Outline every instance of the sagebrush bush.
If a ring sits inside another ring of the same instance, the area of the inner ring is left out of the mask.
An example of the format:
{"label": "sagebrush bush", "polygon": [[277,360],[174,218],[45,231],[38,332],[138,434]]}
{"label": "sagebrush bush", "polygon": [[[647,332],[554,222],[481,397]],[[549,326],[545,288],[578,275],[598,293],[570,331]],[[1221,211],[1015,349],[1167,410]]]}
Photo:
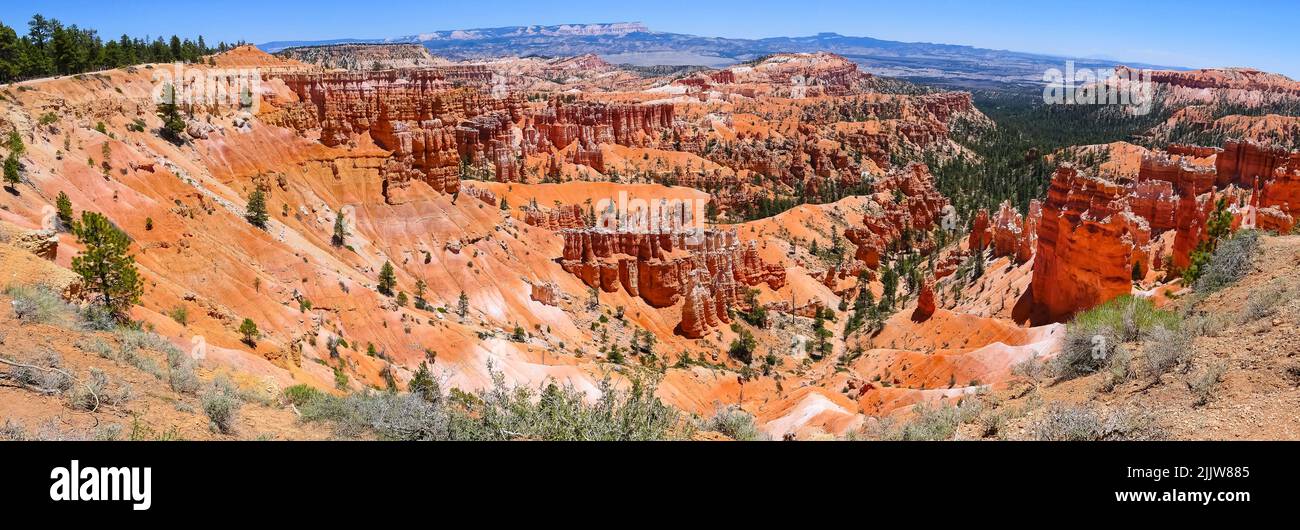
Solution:
{"label": "sagebrush bush", "polygon": [[923,403],[916,407],[912,419],[898,427],[889,421],[881,422],[873,432],[868,433],[868,437],[884,440],[903,441],[938,441],[951,439],[959,425],[976,421],[985,410],[983,403],[977,398],[967,397],[955,406],[945,405],[934,407]]}
{"label": "sagebrush bush", "polygon": [[589,403],[586,393],[570,385],[549,384],[540,392],[529,387],[508,385],[501,373],[492,370],[493,386],[472,394],[452,390],[453,397],[444,396],[440,390],[435,393],[362,392],[339,397],[321,393],[309,399],[300,406],[302,421],[332,421],[336,436],[357,437],[367,433],[389,440],[658,440],[686,437],[677,412],[654,397],[656,380],[632,373],[624,390],[607,377],[598,384],[600,399]]}
{"label": "sagebrush bush", "polygon": [[1202,406],[1208,404],[1213,397],[1214,393],[1222,379],[1226,367],[1221,363],[1215,363],[1206,367],[1204,371],[1198,376],[1194,378],[1188,383],[1189,389],[1192,393],[1195,399],[1193,406]]}
{"label": "sagebrush bush", "polygon": [[75,385],[70,389],[68,396],[70,403],[74,408],[82,410],[93,410],[103,406],[109,406],[124,405],[134,397],[133,391],[128,383],[121,383],[114,385],[107,373],[96,368],[91,368],[88,376],[81,384]]}
{"label": "sagebrush bush", "polygon": [[1030,429],[1033,438],[1042,441],[1114,441],[1137,440],[1159,440],[1165,437],[1164,431],[1155,425],[1153,417],[1142,411],[1127,409],[1100,411],[1088,405],[1069,405],[1057,402],[1050,405],[1043,415]]}
{"label": "sagebrush bush", "polygon": [[56,293],[47,287],[39,286],[13,286],[6,288],[5,294],[12,298],[12,307],[16,318],[25,323],[31,323],[64,325],[70,322],[75,309],[67,303]]}
{"label": "sagebrush bush", "polygon": [[286,400],[296,406],[301,406],[313,400],[320,398],[322,394],[319,390],[309,385],[303,384],[299,384],[285,388],[283,392]]}
{"label": "sagebrush bush", "polygon": [[1168,328],[1163,325],[1157,325],[1148,333],[1144,342],[1144,350],[1149,376],[1157,378],[1188,362],[1192,354],[1192,344],[1190,336],[1182,332]]}
{"label": "sagebrush bush", "polygon": [[113,312],[108,309],[96,304],[90,304],[80,310],[79,315],[80,323],[82,328],[89,331],[113,331],[119,327],[119,322],[117,317]]}
{"label": "sagebrush bush", "polygon": [[61,393],[69,389],[73,384],[73,380],[66,372],[60,355],[53,351],[47,351],[34,362],[26,363],[36,368],[30,368],[25,366],[13,367],[11,375],[15,380],[23,384],[48,393]]}
{"label": "sagebrush bush", "polygon": [[733,405],[718,409],[712,417],[704,424],[703,428],[721,433],[737,441],[751,441],[766,440],[768,436],[756,427],[754,416]]}
{"label": "sagebrush bush", "polygon": [[237,387],[226,377],[220,376],[214,380],[208,389],[201,397],[202,406],[205,413],[209,418],[214,429],[224,434],[233,432],[239,411],[242,405]]}
{"label": "sagebrush bush", "polygon": [[1208,263],[1198,279],[1194,282],[1193,287],[1198,291],[1208,293],[1220,290],[1240,280],[1250,271],[1259,246],[1259,233],[1254,230],[1241,230],[1229,238],[1220,240],[1215,251],[1211,256]]}
{"label": "sagebrush bush", "polygon": [[1124,343],[1137,341],[1157,327],[1172,330],[1180,330],[1182,318],[1177,313],[1156,309],[1150,300],[1125,295],[1117,298],[1075,316],[1067,325],[1067,331],[1062,343],[1062,350],[1054,362],[1055,373],[1060,377],[1071,378],[1093,373],[1108,365],[1108,360],[1122,348]]}
{"label": "sagebrush bush", "polygon": [[175,348],[166,350],[168,365],[168,382],[171,389],[176,392],[186,394],[196,394],[202,384],[194,371],[194,362],[189,355]]}
{"label": "sagebrush bush", "polygon": [[1242,323],[1248,323],[1272,315],[1275,311],[1277,305],[1290,298],[1290,288],[1280,279],[1271,282],[1262,288],[1254,290],[1249,294],[1244,311],[1241,317]]}

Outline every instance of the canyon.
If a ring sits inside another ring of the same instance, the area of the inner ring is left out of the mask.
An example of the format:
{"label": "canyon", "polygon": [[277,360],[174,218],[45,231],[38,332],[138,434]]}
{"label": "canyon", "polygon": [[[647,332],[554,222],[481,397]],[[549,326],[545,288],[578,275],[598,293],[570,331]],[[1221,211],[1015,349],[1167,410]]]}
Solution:
{"label": "canyon", "polygon": [[[76,211],[100,211],[128,236],[146,288],[129,316],[178,347],[205,344],[202,370],[280,389],[300,384],[339,394],[407,386],[424,363],[449,387],[469,391],[488,388],[496,376],[530,389],[561,381],[596,399],[605,376],[625,381],[630,370],[653,373],[663,403],[702,419],[729,405],[745,410],[768,438],[833,439],[906,417],[917,410],[1012,387],[1017,366],[1058,356],[1071,316],[1122,296],[1176,291],[1220,198],[1238,227],[1290,233],[1300,212],[1300,154],[1272,134],[1242,135],[1211,145],[1167,144],[1157,148],[1120,142],[1085,147],[1109,157],[1105,163],[1055,162],[1046,194],[1021,211],[1009,201],[963,219],[939,188],[937,166],[972,154],[965,137],[997,128],[967,93],[923,88],[879,77],[832,53],[781,53],[726,67],[653,74],[594,56],[442,59],[417,46],[354,44],[290,50],[275,57],[246,46],[185,67],[220,75],[226,68],[259,68],[256,109],[238,102],[182,105],[187,130],[179,143],[162,138],[154,91],[156,64],[7,85],[0,106],[0,130],[15,130],[25,144],[22,185],[0,196],[0,260],[25,281],[46,284],[77,304],[88,300],[68,270],[83,244],[50,222],[56,195],[66,193]],[[1295,95],[1289,80],[1249,71],[1192,71],[1157,75],[1185,121],[1208,91],[1272,104]],[[1215,117],[1241,123],[1233,131],[1288,130],[1278,115]],[[269,220],[262,229],[246,221],[253,193],[264,195]],[[250,342],[237,331],[245,318],[256,322],[262,337]],[[847,326],[875,308],[886,308],[870,325]],[[381,271],[392,268],[394,295],[383,294]]]}

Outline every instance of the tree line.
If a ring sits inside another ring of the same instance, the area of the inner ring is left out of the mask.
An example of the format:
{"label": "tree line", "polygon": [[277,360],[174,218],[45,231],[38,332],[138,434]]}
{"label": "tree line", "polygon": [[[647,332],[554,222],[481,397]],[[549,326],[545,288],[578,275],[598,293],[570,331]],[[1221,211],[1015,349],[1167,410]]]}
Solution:
{"label": "tree line", "polygon": [[202,36],[192,40],[174,35],[167,40],[160,36],[152,40],[131,37],[124,35],[117,39],[102,39],[94,29],[81,28],[76,25],[65,25],[58,20],[36,14],[27,24],[27,34],[21,35],[13,28],[0,21],[0,83],[7,83],[29,79],[59,75],[69,75],[145,63],[196,62],[206,55],[225,51],[245,43],[241,41],[233,44],[222,42],[215,47],[210,47]]}

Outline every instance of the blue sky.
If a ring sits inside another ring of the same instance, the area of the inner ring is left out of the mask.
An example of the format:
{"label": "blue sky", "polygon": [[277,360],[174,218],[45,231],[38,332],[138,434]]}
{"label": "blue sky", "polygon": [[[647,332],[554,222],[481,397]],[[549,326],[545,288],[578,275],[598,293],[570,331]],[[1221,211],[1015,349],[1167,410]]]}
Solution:
{"label": "blue sky", "polygon": [[1189,67],[1250,66],[1300,78],[1300,39],[1296,35],[1300,2],[1281,0],[1238,2],[1198,0],[1087,0],[1082,2],[1003,0],[904,0],[882,1],[754,0],[742,3],[723,0],[659,0],[639,2],[620,0],[571,0],[557,3],[543,0],[313,0],[123,1],[105,0],[39,0],[0,3],[0,20],[24,33],[26,20],[35,12],[95,29],[106,35],[202,34],[211,42],[243,39],[257,43],[275,40],[310,40],[348,37],[367,38],[399,36],[437,30],[536,24],[642,21],[655,30],[728,37],[803,36],[825,31],[893,40],[934,42],[1031,52],[1105,58]]}

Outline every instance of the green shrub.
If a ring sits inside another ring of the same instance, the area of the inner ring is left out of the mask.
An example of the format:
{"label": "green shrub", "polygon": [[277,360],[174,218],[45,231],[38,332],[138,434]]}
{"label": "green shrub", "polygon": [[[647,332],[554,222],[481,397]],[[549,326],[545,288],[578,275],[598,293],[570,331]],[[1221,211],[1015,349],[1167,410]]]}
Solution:
{"label": "green shrub", "polygon": [[202,384],[194,371],[194,360],[187,354],[177,349],[173,348],[166,351],[168,364],[168,382],[171,389],[176,392],[184,394],[196,394]]}
{"label": "green shrub", "polygon": [[713,416],[706,422],[703,428],[721,433],[737,441],[752,441],[767,440],[767,436],[757,428],[754,417],[750,414],[733,405],[717,410]]}
{"label": "green shrub", "polygon": [[11,286],[5,290],[5,294],[13,298],[12,306],[16,318],[24,323],[34,323],[64,325],[69,322],[71,316],[74,312],[74,308],[68,304],[56,293],[47,287],[39,286]]}
{"label": "green shrub", "polygon": [[302,406],[310,401],[321,397],[322,393],[314,387],[304,384],[298,384],[284,389],[284,396],[288,401],[296,406]]}
{"label": "green shrub", "polygon": [[1193,406],[1202,406],[1208,404],[1222,379],[1225,368],[1222,363],[1216,363],[1207,367],[1202,374],[1198,376],[1188,383],[1189,388],[1195,398]]}
{"label": "green shrub", "polygon": [[900,427],[894,426],[891,421],[885,420],[877,427],[875,432],[871,437],[884,440],[905,441],[937,441],[950,439],[960,425],[976,420],[984,410],[984,406],[978,399],[966,398],[955,406],[945,405],[934,407],[923,403],[916,406],[912,419]]}
{"label": "green shrub", "polygon": [[1030,429],[1033,438],[1040,441],[1101,441],[1156,440],[1163,439],[1166,435],[1154,422],[1154,418],[1145,412],[1128,409],[1121,409],[1103,412],[1087,405],[1068,405],[1057,402],[1051,405]]}
{"label": "green shrub", "polygon": [[1159,327],[1180,332],[1181,318],[1177,313],[1156,309],[1150,300],[1125,295],[1077,315],[1068,323],[1060,354],[1054,361],[1055,372],[1060,377],[1071,378],[1093,373],[1107,366],[1107,362],[1125,343],[1139,340],[1152,330]]}
{"label": "green shrub", "polygon": [[201,397],[202,406],[205,413],[209,418],[214,429],[220,433],[227,434],[233,432],[240,408],[242,404],[238,390],[232,382],[223,376],[216,379],[205,393]]}
{"label": "green shrub", "polygon": [[188,325],[188,309],[183,305],[177,305],[168,312],[169,317],[176,322],[184,327]]}
{"label": "green shrub", "polygon": [[404,392],[373,392],[355,393],[342,398],[326,395],[307,401],[300,410],[303,421],[330,421],[338,436],[353,437],[368,433],[387,440],[653,440],[678,438],[686,433],[677,429],[680,419],[676,411],[653,396],[657,381],[632,373],[624,390],[607,378],[599,382],[600,399],[589,403],[586,393],[569,385],[549,384],[539,392],[528,387],[507,385],[502,374],[491,369],[493,383],[491,387],[473,394],[452,390],[451,397],[436,394],[431,401],[426,395]]}

